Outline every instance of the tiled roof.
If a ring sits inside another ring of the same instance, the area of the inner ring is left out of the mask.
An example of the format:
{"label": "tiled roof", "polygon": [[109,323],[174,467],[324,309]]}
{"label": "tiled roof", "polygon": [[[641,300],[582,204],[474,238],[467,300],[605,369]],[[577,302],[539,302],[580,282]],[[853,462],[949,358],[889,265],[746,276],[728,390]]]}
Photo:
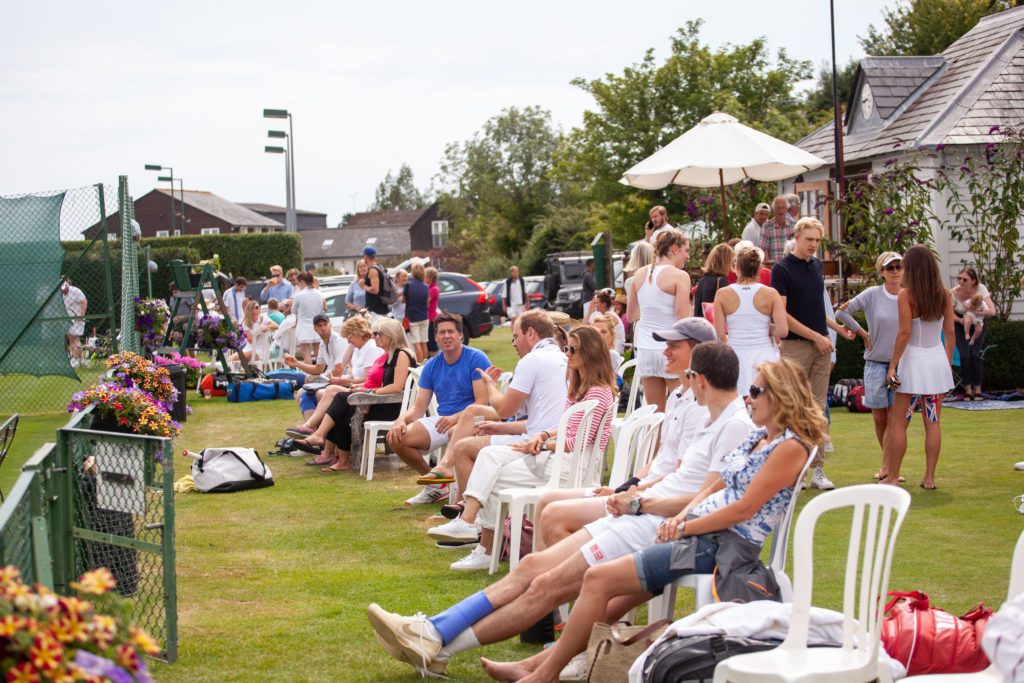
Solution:
{"label": "tiled roof", "polygon": [[[988,133],[992,126],[1018,123],[1024,120],[1024,6],[986,17],[942,53],[945,65],[903,112],[898,105],[889,112],[891,117],[880,127],[854,132],[844,138],[844,157],[847,162],[925,145],[985,143],[998,140]],[[801,148],[831,162],[834,158],[831,121],[795,144]],[[886,91],[887,98],[894,96],[895,91]],[[887,111],[893,103],[887,99],[885,103]]]}
{"label": "tiled roof", "polygon": [[409,254],[412,250],[408,227],[344,228],[316,230],[305,230],[299,232],[302,243],[304,259],[317,259],[351,257],[361,256],[368,239],[376,238],[375,246],[379,256],[396,256]]}
{"label": "tiled roof", "polygon": [[[285,207],[261,203],[254,203],[242,202],[238,204],[259,213],[285,213],[287,209]],[[326,213],[299,209],[296,209],[296,215],[303,215],[326,216]]]}
{"label": "tiled roof", "polygon": [[[860,79],[871,86],[875,107],[882,119],[887,119],[923,84],[945,64],[945,60],[940,56],[930,57],[866,57],[859,63]],[[849,107],[847,111],[852,111],[855,107]]]}
{"label": "tiled roof", "polygon": [[373,227],[410,227],[430,207],[426,207],[421,209],[393,211],[386,210],[363,212],[351,215],[345,225],[343,229]]}
{"label": "tiled roof", "polygon": [[[283,224],[262,215],[243,206],[206,191],[186,190],[182,192],[175,192],[175,198],[182,197],[186,206],[193,207],[208,214],[220,219],[233,226],[244,227],[265,227],[284,228]],[[170,189],[156,188],[159,193],[170,196]]]}

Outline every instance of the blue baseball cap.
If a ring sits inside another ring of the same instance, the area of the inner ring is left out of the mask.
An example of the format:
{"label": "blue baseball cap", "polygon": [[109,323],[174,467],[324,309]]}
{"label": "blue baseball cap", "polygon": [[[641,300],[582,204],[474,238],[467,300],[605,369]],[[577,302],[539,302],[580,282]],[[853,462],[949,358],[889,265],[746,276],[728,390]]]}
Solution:
{"label": "blue baseball cap", "polygon": [[376,248],[372,246],[366,246],[363,250],[363,255],[370,256],[376,256],[377,252]]}

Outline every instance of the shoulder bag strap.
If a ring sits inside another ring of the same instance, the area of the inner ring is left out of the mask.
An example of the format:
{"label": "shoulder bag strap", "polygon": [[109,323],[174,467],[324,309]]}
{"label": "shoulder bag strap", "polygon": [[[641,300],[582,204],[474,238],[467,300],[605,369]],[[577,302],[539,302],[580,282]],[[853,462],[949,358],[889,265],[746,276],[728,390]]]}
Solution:
{"label": "shoulder bag strap", "polygon": [[266,466],[259,457],[258,451],[254,451],[263,468],[263,473],[256,473],[235,451],[222,451],[221,455],[231,455],[249,471],[252,478],[258,480],[262,481],[266,479]]}

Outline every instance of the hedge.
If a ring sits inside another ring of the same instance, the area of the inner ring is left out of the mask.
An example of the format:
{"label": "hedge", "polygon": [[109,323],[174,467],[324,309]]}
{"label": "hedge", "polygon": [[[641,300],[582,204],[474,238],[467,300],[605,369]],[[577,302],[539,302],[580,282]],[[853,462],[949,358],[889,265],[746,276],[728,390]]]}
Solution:
{"label": "hedge", "polygon": [[[218,254],[220,261],[221,271],[227,274],[255,279],[267,276],[270,265],[279,264],[286,270],[290,268],[302,268],[303,258],[300,236],[295,233],[266,233],[268,234],[182,236],[161,238],[143,238],[140,244],[150,246],[154,252],[159,249],[193,249],[200,259],[206,259]],[[65,250],[82,250],[89,242],[83,241],[63,243]],[[162,269],[154,275],[154,291],[157,279],[170,280],[166,270]],[[161,262],[153,258],[160,266]]]}

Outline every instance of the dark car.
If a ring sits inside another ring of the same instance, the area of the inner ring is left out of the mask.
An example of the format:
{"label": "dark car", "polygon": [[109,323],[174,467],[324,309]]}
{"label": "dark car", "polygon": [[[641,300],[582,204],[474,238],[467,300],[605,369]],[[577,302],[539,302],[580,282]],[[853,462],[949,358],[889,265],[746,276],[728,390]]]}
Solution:
{"label": "dark car", "polygon": [[495,280],[483,285],[488,296],[488,302],[490,311],[493,318],[499,318],[504,315],[503,306],[504,280]]}
{"label": "dark car", "polygon": [[466,335],[471,338],[489,334],[493,328],[488,294],[481,285],[466,275],[452,272],[443,272],[439,274],[437,284],[440,292],[439,307],[441,311],[457,313],[463,318]]}
{"label": "dark car", "polygon": [[[531,308],[546,308],[545,282],[543,276],[524,276],[527,296],[529,299]],[[504,314],[503,303],[505,280],[496,280],[487,284],[485,288],[488,295],[488,301],[493,319],[500,319]]]}

